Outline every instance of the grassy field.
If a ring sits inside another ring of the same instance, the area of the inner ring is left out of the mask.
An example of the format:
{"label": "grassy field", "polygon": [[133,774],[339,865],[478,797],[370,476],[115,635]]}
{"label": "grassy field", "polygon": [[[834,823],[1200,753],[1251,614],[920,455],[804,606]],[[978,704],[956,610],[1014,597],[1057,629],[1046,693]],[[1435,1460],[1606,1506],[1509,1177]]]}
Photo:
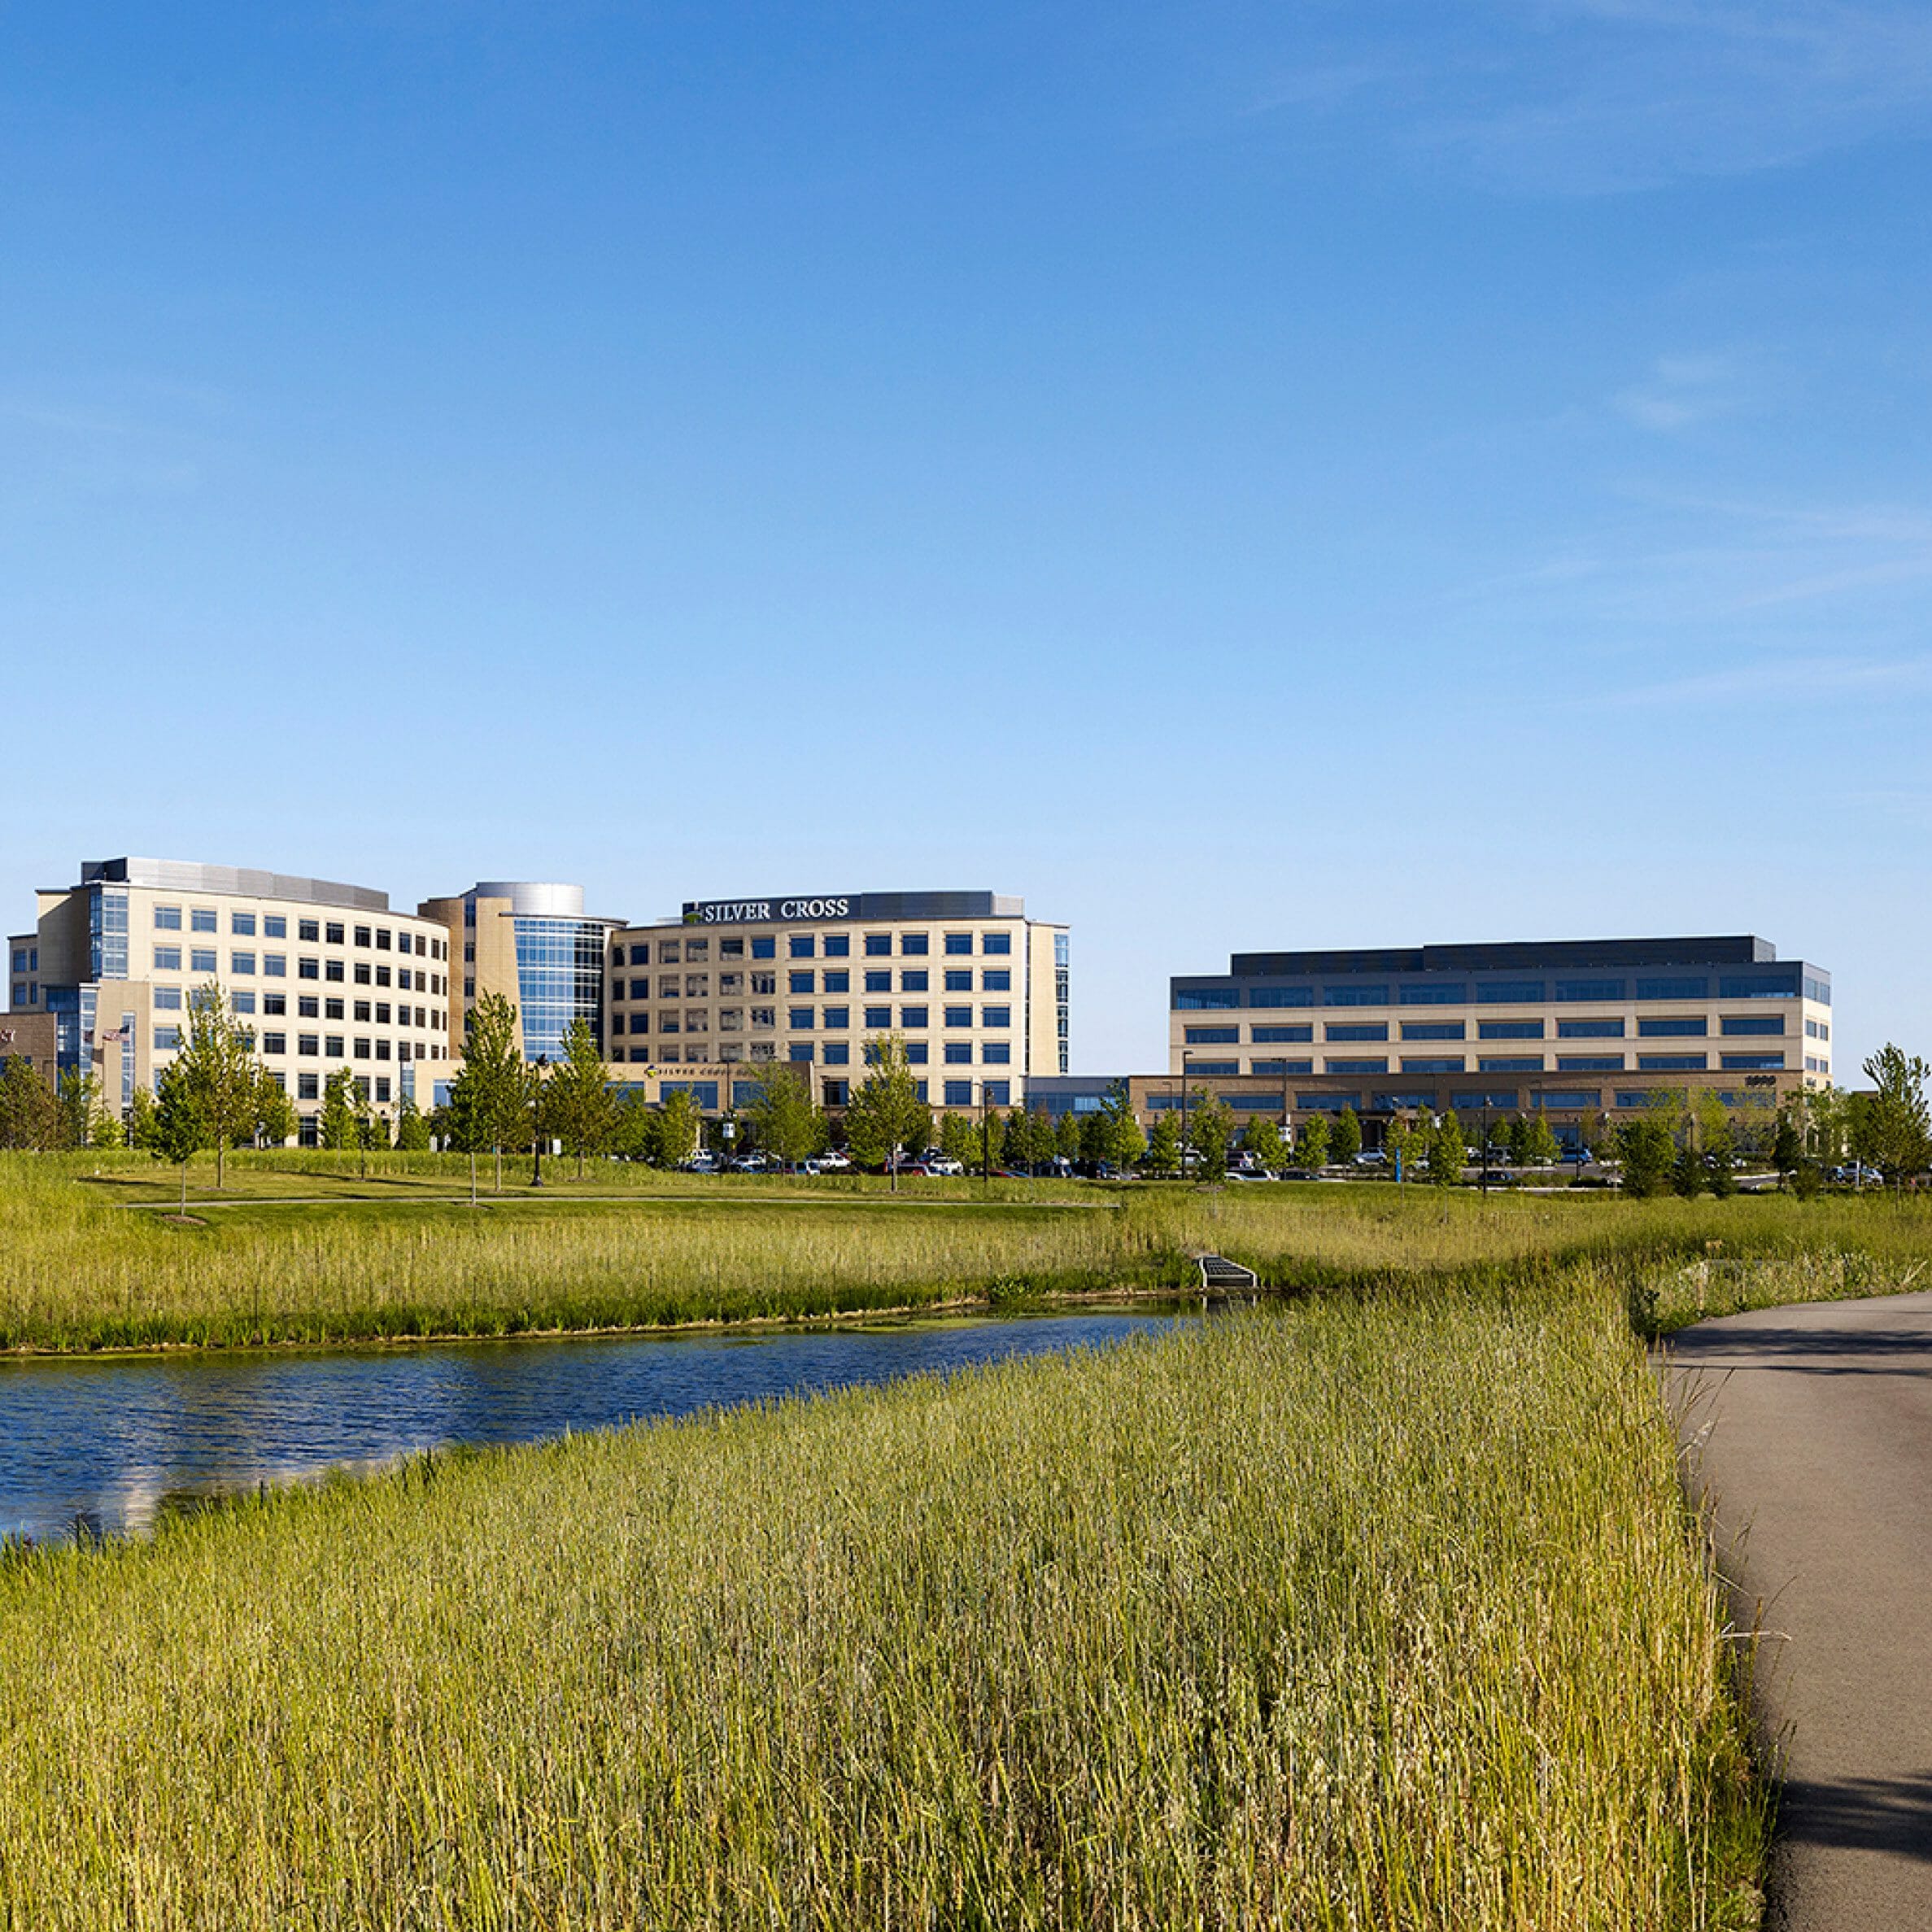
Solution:
{"label": "grassy field", "polygon": [[588,1200],[508,1193],[478,1210],[447,1198],[464,1166],[444,1157],[378,1156],[364,1181],[355,1155],[237,1157],[224,1205],[198,1197],[188,1226],[151,1204],[172,1197],[168,1172],[137,1157],[0,1155],[0,1349],[76,1349],[488,1335],[750,1319],[790,1319],[981,1297],[1174,1288],[1196,1280],[1190,1256],[1206,1249],[1247,1264],[1272,1285],[1314,1289],[1590,1259],[1620,1269],[1639,1325],[1659,1332],[1698,1312],[1786,1284],[1891,1275],[1932,1249],[1932,1208],[1876,1199],[1629,1202],[1603,1193],[1494,1195],[1366,1184],[1228,1188],[1005,1182],[983,1198],[975,1182],[925,1181],[894,1197],[877,1182],[697,1179],[607,1167]]}
{"label": "grassy field", "polygon": [[1327,1297],[1190,1325],[1164,1340],[818,1402],[413,1465],[387,1478],[276,1494],[167,1526],[152,1544],[17,1552],[0,1574],[0,1925],[24,1928],[1178,1927],[1717,1928],[1754,1925],[1768,1802],[1748,1759],[1737,1668],[1678,1490],[1673,1432],[1627,1316],[1620,1271],[1589,1264],[1507,1285]]}

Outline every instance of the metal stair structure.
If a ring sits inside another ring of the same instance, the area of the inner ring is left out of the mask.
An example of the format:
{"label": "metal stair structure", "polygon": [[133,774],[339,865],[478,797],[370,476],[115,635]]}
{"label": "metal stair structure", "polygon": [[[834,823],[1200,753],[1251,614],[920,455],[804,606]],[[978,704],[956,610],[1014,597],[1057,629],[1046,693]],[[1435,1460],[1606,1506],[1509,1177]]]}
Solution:
{"label": "metal stair structure", "polygon": [[1206,1254],[1196,1257],[1202,1271],[1202,1289],[1206,1292],[1223,1293],[1253,1292],[1259,1286],[1257,1273],[1219,1254]]}

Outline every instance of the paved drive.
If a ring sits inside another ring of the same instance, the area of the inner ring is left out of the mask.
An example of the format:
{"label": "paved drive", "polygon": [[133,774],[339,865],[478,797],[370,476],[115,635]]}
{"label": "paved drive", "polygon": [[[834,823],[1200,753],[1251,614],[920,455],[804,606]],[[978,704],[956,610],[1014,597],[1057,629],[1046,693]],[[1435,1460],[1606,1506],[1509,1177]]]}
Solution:
{"label": "paved drive", "polygon": [[1779,1932],[1932,1930],[1932,1293],[1903,1296],[1769,1310],[1706,1323],[1676,1337],[1669,1379],[1686,1440],[1699,1446],[1692,1466],[1716,1501],[1718,1550],[1740,1585],[1738,1616],[1762,1621],[1758,1690],[1768,1726],[1788,1728],[1788,1777],[1768,1924]]}

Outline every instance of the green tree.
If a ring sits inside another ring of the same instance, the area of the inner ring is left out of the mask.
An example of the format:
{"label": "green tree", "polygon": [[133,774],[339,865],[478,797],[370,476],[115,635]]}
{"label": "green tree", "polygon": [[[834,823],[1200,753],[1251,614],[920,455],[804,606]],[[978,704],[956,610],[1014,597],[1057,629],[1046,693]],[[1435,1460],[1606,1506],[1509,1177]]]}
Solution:
{"label": "green tree", "polygon": [[154,1116],[151,1152],[156,1159],[180,1163],[181,1172],[181,1215],[186,1216],[188,1168],[194,1154],[208,1143],[211,1130],[203,1109],[202,1089],[180,1058],[164,1069],[159,1079]]}
{"label": "green tree", "polygon": [[356,1091],[355,1143],[362,1156],[359,1169],[363,1178],[367,1178],[369,1153],[388,1150],[391,1145],[388,1122],[372,1107],[362,1083],[358,1082]]}
{"label": "green tree", "polygon": [[329,1073],[325,1080],[320,1132],[321,1145],[324,1149],[334,1151],[347,1150],[356,1145],[359,1116],[358,1097],[353,1072],[347,1066],[339,1066]]}
{"label": "green tree", "polygon": [[135,1149],[152,1152],[155,1144],[155,1102],[153,1096],[146,1088],[137,1088],[132,1098],[127,1128],[128,1145]]}
{"label": "green tree", "polygon": [[1772,1162],[1779,1177],[1781,1188],[1786,1185],[1804,1162],[1805,1154],[1803,1135],[1791,1108],[1779,1111],[1772,1150]]}
{"label": "green tree", "polygon": [[451,1084],[451,1109],[460,1106],[473,1153],[487,1147],[495,1157],[494,1191],[501,1193],[503,1149],[525,1145],[532,1123],[534,1084],[518,1045],[517,1008],[503,996],[491,992],[479,997],[468,1018],[463,1066]]}
{"label": "green tree", "polygon": [[1150,1174],[1164,1176],[1175,1175],[1180,1167],[1181,1137],[1178,1118],[1173,1111],[1162,1111],[1158,1117],[1146,1141],[1144,1156],[1145,1167]]}
{"label": "green tree", "polygon": [[60,1145],[64,1123],[59,1096],[29,1058],[18,1054],[0,1058],[0,1146],[17,1149],[49,1150]]}
{"label": "green tree", "polygon": [[1459,1118],[1452,1109],[1446,1113],[1432,1132],[1427,1155],[1427,1179],[1436,1187],[1447,1187],[1459,1183],[1468,1161],[1468,1151]]}
{"label": "green tree", "polygon": [[400,1151],[412,1153],[428,1151],[431,1144],[430,1124],[412,1096],[405,1095],[399,1104],[396,1117],[396,1147]]}
{"label": "green tree", "polygon": [[1125,1082],[1117,1082],[1110,1090],[1098,1117],[1105,1123],[1101,1157],[1123,1174],[1132,1174],[1146,1147],[1146,1137],[1132,1106],[1130,1092]]}
{"label": "green tree", "polygon": [[1891,1042],[1863,1062],[1863,1071],[1873,1086],[1858,1115],[1851,1149],[1856,1158],[1877,1168],[1895,1188],[1932,1164],[1932,1127],[1924,1089],[1932,1070],[1923,1058],[1908,1055]]}
{"label": "green tree", "polygon": [[775,1062],[760,1065],[753,1072],[752,1096],[745,1110],[760,1148],[789,1167],[823,1150],[827,1132],[823,1115],[812,1101],[808,1074],[788,1063]]}
{"label": "green tree", "polygon": [[626,1087],[617,1098],[614,1110],[610,1147],[613,1152],[629,1162],[656,1163],[658,1153],[657,1110],[648,1105],[638,1088]]}
{"label": "green tree", "polygon": [[978,1123],[964,1112],[947,1111],[941,1119],[940,1128],[941,1150],[949,1159],[958,1162],[962,1168],[970,1171],[979,1166],[981,1153]]}
{"label": "green tree", "polygon": [[1034,1172],[1038,1162],[1046,1157],[1039,1143],[1037,1116],[1017,1106],[1009,1111],[1005,1122],[1003,1154],[1006,1164],[1014,1170],[1030,1175]]}
{"label": "green tree", "polygon": [[193,1084],[201,1117],[216,1156],[216,1189],[224,1186],[225,1153],[229,1147],[252,1138],[256,1119],[259,1065],[254,1056],[254,1034],[236,1020],[218,983],[208,982],[189,994],[186,1036],[174,1064]]}
{"label": "green tree", "polygon": [[693,1158],[699,1145],[702,1129],[702,1116],[699,1106],[688,1091],[679,1089],[663,1097],[659,1106],[656,1135],[657,1162],[663,1167],[675,1168]]}
{"label": "green tree", "polygon": [[1734,1118],[1714,1089],[1702,1089],[1692,1102],[1692,1116],[1696,1123],[1696,1137],[1706,1184],[1713,1195],[1724,1198],[1737,1193],[1735,1171],[1737,1136]]}
{"label": "green tree", "polygon": [[92,1071],[73,1068],[59,1075],[58,1094],[61,1122],[60,1142],[68,1148],[81,1149],[95,1144],[95,1125],[100,1112],[100,1080]]}
{"label": "green tree", "polygon": [[1054,1123],[1053,1130],[1055,1152],[1058,1157],[1070,1162],[1079,1160],[1082,1151],[1079,1118],[1070,1110],[1061,1114]]}
{"label": "green tree", "polygon": [[583,1176],[587,1156],[606,1151],[615,1118],[615,1103],[602,1054],[587,1021],[579,1014],[571,1020],[563,1038],[563,1055],[544,1082],[543,1131],[556,1134],[576,1158],[578,1178]]}
{"label": "green tree", "polygon": [[1391,1121],[1385,1134],[1384,1148],[1398,1179],[1406,1183],[1415,1179],[1427,1158],[1433,1132],[1432,1126],[1403,1116]]}
{"label": "green tree", "polygon": [[1353,1164],[1363,1145],[1363,1132],[1359,1118],[1352,1106],[1342,1108],[1335,1123],[1331,1140],[1331,1159],[1338,1165]]}
{"label": "green tree", "polygon": [[1299,1125],[1296,1133],[1295,1152],[1297,1165],[1309,1172],[1318,1173],[1327,1165],[1330,1152],[1330,1132],[1327,1120],[1318,1114]]}
{"label": "green tree", "polygon": [[1188,1119],[1188,1140],[1196,1159],[1196,1174],[1203,1178],[1218,1181],[1225,1172],[1228,1151],[1233,1134],[1231,1113],[1221,1098],[1202,1092],[1195,1097]]}
{"label": "green tree", "polygon": [[1242,1136],[1243,1148],[1258,1167],[1270,1172],[1277,1171],[1284,1163],[1284,1149],[1280,1132],[1271,1114],[1258,1114],[1249,1121]]}
{"label": "green tree", "polygon": [[877,1037],[868,1045],[869,1072],[853,1091],[846,1111],[846,1140],[854,1158],[868,1166],[884,1164],[890,1174],[892,1188],[896,1188],[898,1161],[903,1150],[922,1149],[931,1132],[931,1111],[920,1098],[901,1036],[894,1034]]}
{"label": "green tree", "polygon": [[988,1106],[983,1110],[979,1129],[979,1146],[976,1158],[983,1173],[990,1174],[1003,1166],[1006,1158],[1007,1117],[996,1107]]}
{"label": "green tree", "polygon": [[299,1132],[299,1120],[280,1079],[264,1068],[257,1068],[255,1095],[255,1116],[252,1137],[259,1145],[271,1147],[283,1146]]}
{"label": "green tree", "polygon": [[1559,1158],[1560,1149],[1547,1119],[1539,1110],[1529,1119],[1521,1159],[1522,1164],[1533,1167],[1546,1167],[1554,1165]]}
{"label": "green tree", "polygon": [[1621,1186],[1625,1192],[1638,1197],[1648,1197],[1662,1193],[1671,1182],[1677,1149],[1671,1132],[1663,1119],[1652,1110],[1622,1123],[1616,1131],[1616,1146],[1621,1169]]}

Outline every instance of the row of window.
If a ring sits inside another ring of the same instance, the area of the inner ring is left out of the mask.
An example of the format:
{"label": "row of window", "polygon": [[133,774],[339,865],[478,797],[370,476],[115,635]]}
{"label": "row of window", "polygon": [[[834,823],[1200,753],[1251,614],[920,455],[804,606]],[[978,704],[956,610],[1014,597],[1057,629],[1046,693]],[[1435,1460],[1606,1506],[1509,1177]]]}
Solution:
{"label": "row of window", "polygon": [[[848,1040],[794,1041],[787,1043],[787,1058],[797,1063],[844,1066],[853,1064],[853,1043]],[[653,1049],[639,1045],[629,1048],[629,1059],[634,1062],[709,1062],[712,1049],[704,1044],[665,1041]],[[977,1056],[979,1064],[1008,1066],[1014,1062],[1010,1044],[1005,1041],[981,1042]],[[975,1062],[974,1044],[970,1041],[944,1042],[940,1057],[943,1065],[970,1066]],[[931,1043],[917,1040],[903,1042],[907,1063],[916,1066],[931,1063]],[[750,1045],[749,1057],[757,1061],[775,1059],[775,1043],[754,1042]],[[728,1061],[741,1057],[738,1043],[725,1042],[717,1048],[717,1058]],[[613,1058],[621,1059],[624,1050],[619,1048]]]}
{"label": "row of window", "polygon": [[[659,975],[653,997],[652,980],[643,977],[614,981],[613,997],[618,1002],[643,1003],[652,998],[709,998],[711,976],[708,971]],[[851,993],[852,973],[846,970],[818,971],[794,970],[787,975],[787,991],[792,996]],[[719,972],[717,984],[720,997],[774,995],[778,988],[775,972]],[[980,974],[979,991],[1005,993],[1011,992],[1011,972],[1006,969],[987,969]],[[925,994],[931,990],[931,974],[923,970],[900,972],[896,991]],[[970,993],[975,989],[970,970],[948,970],[942,976],[942,989],[948,993]],[[862,991],[868,994],[891,993],[896,988],[889,970],[862,973]]]}
{"label": "row of window", "polygon": [[[785,957],[794,959],[849,957],[853,952],[851,934],[795,933],[785,935]],[[890,957],[896,935],[898,953],[906,957],[929,956],[932,949],[928,932],[866,932],[861,936],[865,957]],[[777,957],[778,935],[719,937],[715,941],[718,959]],[[656,941],[657,964],[670,964],[710,960],[713,940],[709,936]],[[652,942],[617,944],[613,949],[613,963],[619,966],[651,965]],[[1010,956],[1013,951],[1013,935],[1006,930],[979,934],[978,952],[988,956]],[[943,935],[941,949],[948,956],[971,956],[975,950],[974,933],[949,932]]]}
{"label": "row of window", "polygon": [[[1451,1074],[1470,1071],[1465,1057],[1402,1057],[1393,1069],[1388,1058],[1328,1058],[1319,1070],[1313,1059],[1252,1058],[1246,1071],[1255,1075],[1310,1074],[1367,1075],[1390,1073]],[[1558,1055],[1551,1070],[1542,1056],[1480,1057],[1475,1071],[1485,1073],[1598,1072],[1629,1071],[1629,1058],[1624,1054]],[[1637,1071],[1665,1072],[1709,1071],[1707,1054],[1642,1054],[1636,1055]],[[1718,1056],[1722,1071],[1782,1071],[1786,1062],[1782,1053],[1733,1053]],[[1243,1071],[1239,1060],[1189,1058],[1185,1072],[1188,1079],[1233,1077]]]}
{"label": "row of window", "polygon": [[[351,1017],[359,1022],[445,1030],[443,1011],[382,1001],[355,1000],[304,995],[297,997],[297,1017],[341,1020]],[[185,1011],[187,1000],[183,988],[156,986],[151,990],[151,1004],[155,1011]],[[229,995],[230,1010],[238,1016],[253,1016],[258,1012],[258,996],[254,991],[238,989]],[[259,995],[259,1010],[264,1017],[282,1017],[288,1013],[288,995],[273,992]]]}
{"label": "row of window", "polygon": [[[353,966],[353,983],[419,990],[442,996],[447,983],[443,975],[420,970],[357,961]],[[287,978],[289,957],[282,953],[235,950],[229,953],[229,977]],[[295,976],[302,979],[347,983],[351,976],[343,961],[298,956]],[[189,948],[185,970],[194,975],[214,976],[220,973],[219,956],[214,949]],[[184,971],[184,951],[180,946],[157,944],[152,949],[153,970],[160,973]]]}
{"label": "row of window", "polygon": [[[1468,983],[1432,983],[1411,986],[1340,982],[1326,985],[1247,986],[1245,1004],[1251,1007],[1382,1007],[1395,1005],[1595,1004],[1710,999],[1713,995],[1707,975],[1679,975],[1639,978],[1633,983],[1620,979],[1558,979],[1553,984],[1540,979],[1477,983],[1472,993]],[[1715,997],[1720,1000],[1798,997],[1800,981],[1795,973],[1769,977],[1719,976]],[[1227,1010],[1243,1005],[1241,985],[1180,988],[1173,996],[1175,1010]],[[1802,979],[1803,997],[1829,1005],[1831,992],[1827,983],[1808,978]]]}
{"label": "row of window", "polygon": [[[348,1036],[349,1049],[346,1052],[344,1036],[298,1033],[294,1051],[299,1057],[386,1061],[440,1060],[446,1056],[441,1045],[413,1045],[407,1040],[393,1042],[387,1037]],[[150,1045],[156,1052],[177,1052],[183,1044],[183,1028],[176,1023],[155,1025]],[[267,1057],[286,1057],[290,1051],[288,1034],[279,1031],[264,1031],[259,1036],[259,1052]]]}
{"label": "row of window", "polygon": [[[1605,1099],[1602,1090],[1533,1090],[1526,1096],[1517,1089],[1451,1092],[1449,1103],[1461,1115],[1485,1110],[1514,1110],[1524,1105],[1546,1111],[1575,1112],[1601,1110]],[[1337,1114],[1346,1109],[1376,1113],[1432,1108],[1438,1103],[1435,1092],[1299,1093],[1293,1095],[1296,1110]],[[1618,1110],[1640,1110],[1651,1107],[1655,1097],[1655,1089],[1618,1089],[1612,1093],[1610,1104]],[[1719,1103],[1729,1108],[1763,1104],[1764,1091],[1719,1090]],[[1178,1100],[1149,1097],[1149,1106],[1178,1105]],[[1271,1097],[1279,1106],[1281,1096]]]}
{"label": "row of window", "polygon": [[[360,949],[399,952],[442,960],[447,957],[447,940],[359,923],[353,927],[353,944]],[[350,943],[344,922],[298,918],[296,935],[301,941],[339,946]],[[212,935],[219,931],[218,913],[213,908],[188,908],[188,931]],[[153,909],[155,931],[183,931],[183,909],[180,905],[156,904]],[[258,921],[260,937],[286,940],[290,922],[285,915],[264,914]],[[229,931],[233,936],[257,936],[258,917],[255,913],[236,910],[230,914]]]}
{"label": "row of window", "polygon": [[[853,1008],[841,1005],[820,1008],[789,1007],[785,1010],[787,1027],[793,1031],[841,1031],[853,1027]],[[778,1024],[778,1008],[753,1005],[748,1008],[725,1007],[716,1010],[717,1030],[735,1031],[748,1030],[774,1031]],[[710,1009],[660,1010],[656,1031],[668,1035],[711,1031],[713,1023]],[[905,1031],[923,1031],[932,1026],[931,1009],[923,1005],[899,1007],[896,1027]],[[979,1027],[989,1030],[1007,1029],[1012,1026],[1012,1008],[1005,1005],[985,1005],[979,1010]],[[862,1027],[868,1031],[884,1031],[894,1029],[893,1009],[883,1005],[862,1007]],[[620,1012],[612,1015],[613,1034],[644,1033],[652,1030],[648,1012],[627,1015]],[[963,1006],[942,1007],[943,1025],[948,1030],[967,1030],[975,1027],[973,1008]]]}
{"label": "row of window", "polygon": [[[1703,1037],[1711,1031],[1707,1016],[1640,1018],[1633,1028],[1637,1037]],[[1620,1039],[1626,1036],[1627,1023],[1622,1018],[1557,1020],[1554,1036],[1559,1039]],[[1722,1036],[1782,1036],[1786,1030],[1782,1015],[1728,1015],[1720,1017],[1718,1030]],[[1540,1040],[1547,1036],[1546,1021],[1526,1020],[1476,1022],[1475,1037],[1480,1040]],[[1327,1042],[1365,1043],[1386,1041],[1393,1038],[1389,1023],[1330,1023],[1323,1027],[1323,1037]],[[1401,1023],[1398,1036],[1405,1042],[1463,1040],[1469,1036],[1468,1022]],[[1285,1026],[1251,1025],[1249,1037],[1254,1043],[1310,1042],[1315,1037],[1312,1023]],[[1241,1035],[1238,1025],[1184,1027],[1184,1040],[1188,1046],[1238,1044]]]}
{"label": "row of window", "polygon": [[[941,1083],[941,1106],[967,1108],[977,1105],[1004,1107],[1012,1105],[1011,1084],[1002,1079],[981,1082],[977,1101],[970,1080],[950,1080]],[[660,1098],[675,1093],[687,1093],[700,1109],[709,1111],[717,1110],[722,1083],[716,1079],[670,1079],[659,1083]],[[826,1105],[843,1107],[848,1100],[848,1086],[845,1081],[826,1081],[822,1090]],[[740,1109],[752,1104],[757,1090],[752,1082],[731,1082],[731,1106]],[[932,1104],[929,1081],[920,1079],[914,1083],[918,1099],[923,1103]]]}

